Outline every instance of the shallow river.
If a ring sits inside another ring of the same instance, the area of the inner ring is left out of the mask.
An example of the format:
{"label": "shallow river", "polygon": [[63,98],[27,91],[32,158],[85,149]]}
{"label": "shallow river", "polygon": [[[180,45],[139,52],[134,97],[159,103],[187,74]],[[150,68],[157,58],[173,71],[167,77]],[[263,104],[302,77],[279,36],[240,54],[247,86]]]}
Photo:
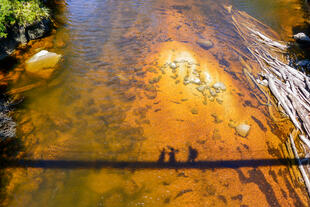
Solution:
{"label": "shallow river", "polygon": [[[280,159],[286,156],[285,141],[292,126],[289,122],[275,123],[270,117],[267,108],[258,101],[242,72],[239,55],[230,48],[239,48],[245,52],[242,40],[235,31],[223,6],[230,2],[210,0],[189,1],[175,0],[118,1],[104,0],[73,0],[59,6],[61,11],[57,16],[58,28],[48,37],[31,43],[29,48],[19,53],[20,63],[15,71],[23,71],[23,61],[43,48],[63,55],[63,59],[56,75],[38,88],[25,92],[24,101],[18,108],[15,115],[18,125],[18,137],[21,141],[20,157],[33,160],[43,160],[41,168],[10,168],[5,170],[2,197],[5,206],[20,207],[38,207],[151,206],[305,206],[310,204],[297,168],[286,163],[274,166],[264,166],[262,159]],[[231,2],[236,9],[243,10],[273,28],[283,40],[290,40],[292,28],[304,22],[303,6],[299,1],[269,0],[236,0]],[[21,76],[11,87],[17,88],[37,81],[20,72]],[[233,126],[245,123],[251,127],[247,137],[239,136]],[[201,92],[203,86],[209,87],[217,82],[223,82],[227,90]],[[249,159],[249,166],[228,168],[221,161],[235,161],[235,165]],[[209,40],[213,43],[212,49],[203,49],[196,41],[201,38]],[[121,168],[119,162],[129,162],[137,167]],[[186,167],[174,169],[177,162],[184,162]],[[106,161],[110,164],[96,165],[96,160]],[[51,165],[49,160],[58,160],[58,164]],[[198,166],[197,161],[207,161]],[[214,167],[208,167],[212,160]],[[257,166],[250,165],[256,161]],[[190,165],[186,161],[194,161]],[[167,165],[156,164],[163,162]]]}

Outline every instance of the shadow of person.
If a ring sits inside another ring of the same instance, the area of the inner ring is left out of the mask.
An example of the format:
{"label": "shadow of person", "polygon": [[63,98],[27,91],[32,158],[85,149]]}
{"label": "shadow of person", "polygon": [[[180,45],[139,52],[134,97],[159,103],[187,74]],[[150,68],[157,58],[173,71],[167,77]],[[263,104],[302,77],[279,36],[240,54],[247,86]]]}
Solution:
{"label": "shadow of person", "polygon": [[177,151],[173,148],[171,147],[169,147],[170,151],[168,154],[169,156],[169,163],[175,163],[176,162],[176,158],[175,155]]}
{"label": "shadow of person", "polygon": [[159,156],[159,158],[157,162],[159,163],[163,163],[165,160],[165,154],[166,156],[165,148],[163,148]]}
{"label": "shadow of person", "polygon": [[190,146],[188,148],[189,152],[188,157],[188,162],[193,163],[195,162],[195,160],[198,156],[198,151]]}

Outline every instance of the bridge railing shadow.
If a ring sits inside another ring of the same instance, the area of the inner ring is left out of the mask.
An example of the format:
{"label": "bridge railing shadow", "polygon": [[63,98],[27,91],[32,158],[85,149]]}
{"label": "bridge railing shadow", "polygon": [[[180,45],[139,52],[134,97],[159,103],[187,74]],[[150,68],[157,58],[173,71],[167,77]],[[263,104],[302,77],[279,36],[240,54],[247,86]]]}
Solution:
{"label": "bridge railing shadow", "polygon": [[105,168],[128,169],[204,169],[237,168],[250,167],[273,166],[286,166],[290,164],[293,165],[309,165],[310,159],[256,159],[234,160],[212,160],[194,161],[176,162],[142,161],[119,161],[97,160],[93,161],[75,160],[48,160],[40,159],[42,160],[19,159],[12,159],[10,160],[4,160],[0,161],[0,168],[33,168],[56,169],[98,169]]}

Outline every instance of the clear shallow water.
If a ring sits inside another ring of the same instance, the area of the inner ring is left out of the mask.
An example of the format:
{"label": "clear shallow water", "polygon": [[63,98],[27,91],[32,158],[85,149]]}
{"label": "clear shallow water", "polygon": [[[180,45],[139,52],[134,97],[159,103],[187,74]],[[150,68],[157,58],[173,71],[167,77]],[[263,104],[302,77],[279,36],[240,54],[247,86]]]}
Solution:
{"label": "clear shallow water", "polygon": [[[64,58],[57,75],[41,87],[24,93],[25,101],[15,114],[19,125],[19,136],[24,145],[23,156],[28,159],[71,161],[82,161],[107,160],[113,162],[126,161],[155,163],[163,158],[160,153],[165,149],[165,162],[172,161],[174,153],[176,161],[187,162],[191,146],[198,160],[216,161],[222,160],[271,159],[283,158],[286,153],[283,143],[291,126],[287,123],[274,124],[265,107],[258,103],[244,77],[238,55],[230,47],[244,48],[229,19],[222,6],[226,2],[212,1],[121,1],[77,0],[68,2],[62,6],[63,12],[57,19],[64,23],[53,35],[33,44],[29,51],[20,56],[21,62],[43,48],[62,54]],[[49,169],[48,165],[41,169],[7,169],[10,176],[5,193],[6,197],[5,206],[186,206],[278,206],[307,205],[308,199],[302,184],[287,165],[281,166],[233,169],[137,169],[61,169]],[[233,4],[255,16],[263,12],[263,20],[284,36],[288,36],[287,25],[293,26],[280,18],[290,5],[300,5],[296,2],[286,3],[282,0],[265,7],[267,1],[234,1]],[[215,99],[197,91],[198,84],[184,84],[185,77],[194,78],[199,74],[200,79],[209,80],[209,86],[220,80],[225,84],[226,90],[218,94]],[[250,124],[251,128],[249,135],[245,138],[237,135],[231,126],[233,122]],[[195,42],[200,38],[211,40],[215,46],[207,51],[203,49]],[[18,82],[12,85],[13,89],[31,81],[24,73]],[[294,22],[303,21],[302,16],[294,15]],[[170,64],[175,61],[177,69],[173,70]],[[292,14],[302,11],[293,9]]]}

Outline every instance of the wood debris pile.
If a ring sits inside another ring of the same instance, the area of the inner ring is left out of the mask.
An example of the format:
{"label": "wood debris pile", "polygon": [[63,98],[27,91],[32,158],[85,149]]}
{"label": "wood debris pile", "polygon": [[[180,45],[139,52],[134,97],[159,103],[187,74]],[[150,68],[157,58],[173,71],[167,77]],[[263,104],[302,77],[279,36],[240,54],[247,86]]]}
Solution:
{"label": "wood debris pile", "polygon": [[[276,104],[278,109],[289,117],[296,129],[291,134],[289,138],[295,157],[296,158],[307,189],[310,196],[310,183],[309,179],[310,171],[310,167],[302,165],[295,143],[299,141],[303,148],[303,152],[299,152],[307,155],[310,151],[310,77],[303,73],[289,66],[286,62],[289,62],[283,57],[287,49],[287,45],[277,41],[258,31],[262,31],[267,27],[260,22],[244,12],[233,10],[228,6],[228,11],[231,15],[232,21],[236,31],[244,41],[248,50],[254,59],[259,63],[261,70],[258,77],[254,77],[245,67],[244,71],[245,75],[249,77],[264,94],[268,101],[264,104],[269,107]],[[274,97],[277,103],[274,103],[273,98],[267,93],[263,89],[264,86],[268,87],[271,93]],[[242,59],[241,57],[241,62],[246,62]]]}

